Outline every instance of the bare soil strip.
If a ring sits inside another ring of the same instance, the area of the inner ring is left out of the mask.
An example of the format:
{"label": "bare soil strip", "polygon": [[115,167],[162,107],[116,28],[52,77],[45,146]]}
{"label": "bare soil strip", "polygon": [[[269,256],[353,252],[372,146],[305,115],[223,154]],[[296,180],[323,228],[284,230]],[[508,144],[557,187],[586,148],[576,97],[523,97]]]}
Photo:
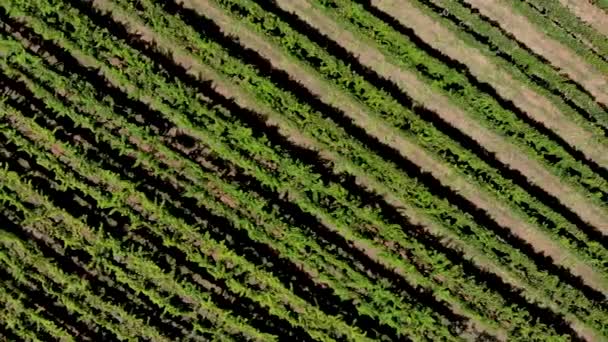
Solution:
{"label": "bare soil strip", "polygon": [[397,19],[402,25],[413,29],[418,36],[446,55],[465,64],[476,78],[483,82],[490,84],[504,98],[511,101],[531,118],[555,132],[572,146],[583,152],[587,157],[608,170],[608,145],[605,141],[584,129],[569,119],[554,105],[547,99],[514,78],[506,71],[490,60],[476,49],[468,46],[453,33],[412,5],[409,1],[387,0],[371,0],[374,6]]}
{"label": "bare soil strip", "polygon": [[602,34],[608,37],[608,13],[595,6],[586,0],[558,0],[561,4],[575,14],[576,16]]}
{"label": "bare soil strip", "polygon": [[[527,46],[536,53],[543,56],[555,66],[563,70],[568,76],[582,85],[594,96],[597,101],[608,106],[608,78],[565,46],[551,39],[543,33],[523,16],[518,14],[510,8],[507,3],[496,0],[464,0],[468,3],[479,10],[483,15],[487,16],[498,23],[500,27],[509,32],[518,40]],[[578,3],[583,0],[577,0]]]}
{"label": "bare soil strip", "polygon": [[439,162],[416,145],[400,136],[395,129],[379,121],[371,119],[370,115],[355,101],[340,90],[327,84],[312,72],[290,60],[270,44],[249,31],[242,28],[236,23],[226,23],[227,18],[212,6],[208,5],[206,1],[194,0],[183,1],[214,20],[226,33],[239,37],[239,41],[271,61],[272,65],[286,72],[325,102],[342,110],[359,126],[365,129],[368,133],[398,150],[404,158],[408,159],[425,171],[432,173],[434,177],[452,188],[479,207],[487,211],[502,225],[510,228],[520,236],[536,246],[546,246],[546,252],[555,259],[567,263],[577,264],[576,271],[586,273],[586,278],[594,272],[573,256],[566,256],[561,248],[555,245],[552,240],[529,224],[516,217],[510,212],[509,208],[485,193],[478,190],[474,185],[469,183],[446,165]]}
{"label": "bare soil strip", "polygon": [[[436,93],[413,74],[400,68],[391,62],[370,43],[364,42],[364,38],[359,39],[350,32],[341,28],[330,19],[311,7],[307,7],[303,2],[290,2],[286,0],[277,0],[283,9],[295,13],[336,42],[359,59],[362,64],[374,70],[383,77],[392,81],[413,98],[441,116],[444,121],[455,127],[472,138],[494,155],[498,160],[523,174],[531,181],[555,197],[586,221],[608,235],[607,213],[587,200],[583,194],[566,185],[537,162],[531,159],[519,149],[472,119],[462,110],[450,102],[446,97]],[[437,164],[427,160],[428,164],[422,169],[429,169],[437,179],[454,183],[451,187],[461,193],[466,195],[469,200],[488,211],[502,214],[494,219],[505,219],[504,225],[510,227],[515,225],[514,229],[520,229],[523,235],[529,234],[529,229],[523,229],[520,220],[514,220],[509,210],[492,199],[488,199],[469,183],[462,182],[450,171],[441,172]],[[383,142],[393,138],[391,145],[400,148],[406,158],[413,160],[417,155],[422,156],[421,152],[412,151],[412,147],[391,136],[390,130],[384,129],[375,122],[371,125],[364,123],[362,124],[369,127],[369,133],[380,137]],[[300,80],[304,81],[311,76],[307,75]],[[346,112],[353,117],[356,112]],[[369,121],[364,115],[360,120]]]}

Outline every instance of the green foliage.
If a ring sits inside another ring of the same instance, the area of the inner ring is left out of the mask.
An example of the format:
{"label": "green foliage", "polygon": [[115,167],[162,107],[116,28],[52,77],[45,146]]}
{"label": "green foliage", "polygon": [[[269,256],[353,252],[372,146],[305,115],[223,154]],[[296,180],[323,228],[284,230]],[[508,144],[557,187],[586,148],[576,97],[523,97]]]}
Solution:
{"label": "green foliage", "polygon": [[[468,273],[469,260],[452,255],[464,247],[466,257],[500,268],[500,274],[515,278],[527,302],[542,307],[549,297],[559,314],[571,314],[603,333],[606,314],[598,304],[560,276],[545,269],[466,213],[373,151],[315,108],[277,85],[253,65],[231,55],[227,49],[149,0],[105,2],[97,14],[111,13],[118,25],[148,25],[156,40],[149,48],[170,58],[185,57],[194,61],[193,74],[203,70],[215,82],[230,80],[255,99],[252,106],[313,141],[314,148],[332,155],[331,161],[318,161],[332,173],[319,171],[268,136],[251,128],[241,118],[168,72],[163,65],[97,25],[71,5],[55,0],[17,0],[0,6],[64,53],[74,56],[80,65],[152,112],[136,112],[106,95],[70,67],[35,49],[24,48],[25,39],[1,33],[0,45],[6,58],[0,61],[1,76],[23,86],[34,99],[14,94],[0,101],[0,148],[9,143],[18,146],[43,173],[17,174],[8,167],[13,161],[5,157],[0,172],[0,203],[13,208],[16,223],[58,242],[57,252],[77,251],[92,258],[86,269],[113,280],[136,294],[144,296],[169,317],[186,320],[193,325],[193,333],[214,340],[273,340],[277,337],[257,330],[248,320],[216,305],[207,286],[177,277],[176,267],[168,272],[154,262],[157,251],[116,239],[103,225],[95,229],[86,224],[86,215],[77,218],[57,205],[53,197],[35,185],[42,179],[61,194],[82,193],[92,200],[96,211],[128,218],[128,233],[141,230],[155,237],[166,248],[178,248],[188,260],[222,284],[222,291],[236,298],[247,298],[273,316],[305,331],[315,340],[372,340],[357,326],[301,297],[279,279],[279,268],[252,263],[227,241],[219,241],[209,233],[223,229],[194,213],[186,220],[179,208],[186,200],[216,216],[255,241],[269,247],[292,266],[305,270],[318,287],[328,287],[341,301],[352,303],[358,312],[415,340],[461,340],[461,328],[451,326],[447,315],[421,302],[414,291],[406,291],[374,269],[368,270],[356,258],[312,228],[328,230],[402,278],[417,291],[424,291],[451,309],[458,307],[468,321],[480,322],[496,330],[506,329],[514,340],[567,339],[535,314],[527,304],[509,302],[506,291]],[[400,121],[409,124],[409,138],[438,155],[442,155],[465,175],[489,175],[514,205],[531,206],[576,235],[563,243],[571,249],[575,242],[586,243],[586,257],[601,259],[605,250],[582,237],[571,224],[520,189],[506,191],[510,184],[482,161],[412,113],[341,62],[250,1],[217,0],[227,10],[240,13],[246,25],[284,48],[284,52],[299,60],[374,111],[379,118],[398,126]],[[163,339],[162,333],[126,309],[129,304],[104,302],[87,281],[67,273],[37,250],[36,245],[0,230],[0,264],[10,272],[14,283],[39,285],[50,297],[89,323],[101,325],[120,339]],[[371,180],[375,190],[395,196],[437,226],[437,246],[431,246],[423,231],[405,231],[406,217],[392,218],[340,179],[352,177]],[[11,299],[10,314],[0,311],[0,318],[15,334],[33,340],[38,332],[69,338],[68,334],[43,317],[35,315],[17,299]],[[53,122],[67,122],[88,133],[111,151],[102,151],[87,142],[67,143],[61,124],[54,128]],[[321,224],[309,225],[279,207],[272,198],[285,199]],[[24,114],[11,105],[28,101],[43,104]],[[163,184],[149,191],[149,181],[137,178],[140,171]],[[156,114],[173,129],[166,131],[150,124]],[[172,134],[195,140],[194,154]],[[116,155],[134,163],[124,166],[114,160]],[[0,300],[8,296],[9,287],[0,290]],[[324,62],[318,66],[309,62],[315,58]],[[163,48],[167,42],[175,45],[168,51]],[[26,329],[36,324],[35,334]]]}

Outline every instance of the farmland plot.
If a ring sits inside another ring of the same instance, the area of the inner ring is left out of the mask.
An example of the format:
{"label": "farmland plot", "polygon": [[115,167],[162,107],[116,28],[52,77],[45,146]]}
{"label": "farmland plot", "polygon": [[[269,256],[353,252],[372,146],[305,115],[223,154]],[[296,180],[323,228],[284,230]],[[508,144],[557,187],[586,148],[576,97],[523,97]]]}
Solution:
{"label": "farmland plot", "polygon": [[0,0],[0,280],[0,335],[5,340],[76,341],[600,341],[608,339],[608,39],[608,17],[600,2],[551,1],[409,0]]}

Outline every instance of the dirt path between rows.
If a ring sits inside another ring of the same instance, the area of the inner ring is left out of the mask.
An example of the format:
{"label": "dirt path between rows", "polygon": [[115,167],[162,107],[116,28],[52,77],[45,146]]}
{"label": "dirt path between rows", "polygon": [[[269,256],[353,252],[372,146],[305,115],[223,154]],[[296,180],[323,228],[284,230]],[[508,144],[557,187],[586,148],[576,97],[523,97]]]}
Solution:
{"label": "dirt path between rows", "polygon": [[608,14],[599,8],[588,2],[588,0],[558,0],[562,5],[567,8],[579,18],[600,33],[608,37]]}
{"label": "dirt path between rows", "polygon": [[446,55],[465,64],[477,79],[493,86],[502,97],[511,101],[529,117],[555,132],[572,146],[584,153],[589,159],[593,160],[601,166],[608,169],[608,145],[605,140],[582,128],[562,114],[558,108],[546,98],[512,77],[509,72],[501,68],[474,48],[468,46],[453,33],[412,5],[409,1],[393,0],[372,0],[373,5],[399,21],[403,26],[412,28],[419,37]]}
{"label": "dirt path between rows", "polygon": [[500,27],[509,32],[519,41],[527,46],[535,52],[543,56],[555,66],[561,69],[570,77],[579,83],[593,95],[598,102],[608,106],[608,77],[600,72],[581,58],[568,48],[558,42],[553,40],[544,34],[523,16],[518,14],[505,3],[498,0],[464,0],[479,11],[484,15],[499,23]]}

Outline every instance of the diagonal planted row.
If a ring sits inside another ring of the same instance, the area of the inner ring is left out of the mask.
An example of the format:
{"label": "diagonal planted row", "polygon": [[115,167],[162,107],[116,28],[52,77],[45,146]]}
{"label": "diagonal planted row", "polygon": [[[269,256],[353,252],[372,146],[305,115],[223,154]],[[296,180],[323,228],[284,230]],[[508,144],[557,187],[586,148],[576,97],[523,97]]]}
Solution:
{"label": "diagonal planted row", "polygon": [[2,239],[2,252],[7,253],[0,257],[4,268],[16,276],[20,272],[26,271],[25,276],[18,281],[28,281],[40,284],[39,287],[44,290],[47,296],[51,296],[57,303],[62,303],[72,312],[78,314],[79,318],[91,325],[99,325],[111,331],[116,338],[134,340],[139,336],[150,340],[169,341],[169,339],[165,338],[155,329],[147,325],[143,319],[134,317],[126,312],[123,307],[106,302],[100,297],[90,293],[91,289],[87,282],[77,276],[67,274],[40,255],[32,254],[31,247],[23,245],[28,242],[16,241],[15,236],[5,235]]}
{"label": "diagonal planted row", "polygon": [[[363,38],[364,44],[375,43],[379,50],[395,64],[402,68],[410,70],[439,94],[444,94],[455,104],[466,110],[467,114],[487,127],[496,131],[550,169],[555,168],[554,174],[562,175],[567,167],[585,171],[583,173],[606,179],[606,161],[599,151],[595,151],[588,157],[577,152],[576,148],[549,130],[531,120],[530,113],[523,112],[517,105],[510,100],[505,99],[495,87],[482,83],[465,67],[456,60],[447,57],[424,41],[415,33],[394,20],[387,14],[361,0],[361,5],[340,1],[330,1],[322,4],[336,8],[326,12],[335,20],[344,23],[345,28],[362,34],[360,38],[371,37],[369,41]],[[593,194],[599,190],[592,187],[589,190]],[[595,156],[595,162],[588,159]]]}
{"label": "diagonal planted row", "polygon": [[[232,321],[227,313],[215,309],[205,299],[206,293],[193,291],[192,287],[184,287],[167,274],[153,272],[159,267],[147,260],[137,268],[135,264],[127,263],[125,258],[104,250],[102,246],[94,247],[84,250],[101,269],[97,270],[103,273],[107,273],[113,278],[131,288],[136,292],[145,294],[148,298],[164,312],[176,317],[186,317],[192,322],[190,333],[202,333],[220,336],[226,334],[220,326],[225,325],[233,335],[241,333],[241,329],[233,328],[239,323]],[[39,234],[43,234],[63,242],[71,250],[83,250],[69,243],[68,237],[75,237],[89,239],[99,233],[91,230],[81,222],[67,214],[64,208],[58,208],[51,200],[47,205],[54,209],[49,213],[41,209],[33,210],[18,202],[29,199],[38,205],[44,197],[38,198],[34,192],[28,192],[23,189],[15,189],[11,188],[16,195],[11,198],[13,205],[19,209],[24,217],[20,224],[26,227],[33,225]],[[119,260],[128,265],[126,269],[115,263],[111,265],[104,259],[109,255],[115,255],[114,260]],[[25,145],[24,141],[16,136],[13,136],[23,149],[27,150],[32,145]],[[218,325],[212,330],[204,325],[207,320]],[[52,221],[66,219],[77,227],[60,223]],[[64,229],[63,235],[53,235],[54,231],[48,229],[60,229]],[[194,311],[183,312],[183,306],[194,306]],[[254,337],[253,330],[244,328],[245,335],[249,331],[249,336]],[[177,295],[182,301],[181,305],[171,298]],[[115,248],[120,248],[120,242],[113,240]],[[149,286],[153,284],[160,287],[157,291]],[[16,176],[17,174],[9,170],[8,176]],[[6,185],[10,185],[10,178],[5,178]],[[222,316],[226,321],[222,324]],[[58,171],[57,166],[53,170]],[[137,259],[131,259],[134,263]],[[163,274],[164,278],[159,275]]]}
{"label": "diagonal planted row", "polygon": [[596,171],[599,167],[608,168],[608,157],[602,152],[605,150],[604,133],[576,118],[577,114],[575,110],[562,101],[561,97],[555,96],[547,89],[527,80],[512,63],[502,63],[499,59],[483,50],[476,40],[467,39],[466,33],[447,23],[445,18],[425,10],[413,1],[400,2],[395,0],[373,0],[370,5],[364,5],[366,9],[412,39],[422,40],[419,44],[430,53],[435,55],[446,63],[464,71],[468,79],[473,80],[481,88],[490,93],[495,93],[502,98],[501,102],[510,107],[509,100],[516,107],[518,116],[528,124],[557,143],[578,160],[581,160],[601,175],[602,171]]}
{"label": "diagonal planted row", "polygon": [[[579,6],[573,6],[574,2],[567,0],[552,0],[539,4],[526,0],[525,2],[535,13],[539,13],[546,19],[542,23],[551,23],[551,25],[557,27],[566,37],[578,40],[577,43],[582,44],[608,63],[608,43],[604,35],[608,34],[608,30],[602,23],[596,26],[608,17],[595,14],[602,13],[585,3],[580,2],[582,11],[571,11]],[[581,18],[580,13],[589,12],[587,18]],[[591,19],[592,23],[586,20]]]}
{"label": "diagonal planted row", "polygon": [[[164,336],[171,339],[180,339],[192,331],[192,326],[188,328],[174,320],[169,320],[165,317],[160,317],[163,307],[157,307],[146,298],[144,298],[115,282],[101,271],[92,269],[87,264],[91,260],[84,255],[73,250],[63,248],[61,243],[39,233],[32,227],[19,226],[24,217],[16,214],[17,209],[13,208],[10,214],[7,214],[7,207],[3,216],[9,226],[4,226],[13,234],[30,245],[37,250],[38,255],[43,255],[48,261],[56,265],[62,265],[60,270],[83,280],[93,293],[93,297],[98,296],[106,303],[129,303],[128,312],[134,317],[126,317],[125,323],[131,319],[145,321],[147,325],[162,331]],[[44,181],[39,178],[28,178],[52,196],[60,196],[61,200],[54,203],[65,203],[64,208],[69,208],[78,216],[77,209],[84,209],[82,206],[87,196],[81,193],[73,195],[73,199],[68,198],[64,193],[44,187]],[[86,209],[87,215],[82,218],[87,224],[94,226],[106,221],[115,228],[120,227],[125,221],[116,216],[103,218],[96,215],[94,210]],[[83,338],[90,334],[89,328],[78,324],[71,333]],[[118,319],[123,320],[122,308],[118,305],[115,310],[108,312],[118,314]],[[57,184],[50,180],[52,176],[49,175],[47,179],[55,190],[61,187]],[[20,165],[28,160],[16,153],[12,157],[21,159]],[[53,304],[52,306],[46,306],[46,310],[55,311],[57,306]],[[46,296],[38,294],[30,297],[39,299]],[[138,248],[144,247],[152,250],[151,246],[139,244]],[[68,322],[78,322],[78,319],[69,319]],[[22,169],[18,169],[17,172],[28,174]],[[28,167],[34,166],[33,162],[28,162]],[[86,340],[95,340],[99,337],[90,338]],[[66,316],[60,313],[57,317]],[[12,148],[16,146],[4,145]]]}
{"label": "diagonal planted row", "polygon": [[544,56],[552,65],[561,69],[570,77],[582,85],[593,96],[596,101],[604,106],[608,106],[608,80],[605,76],[608,71],[608,64],[594,56],[589,56],[589,49],[584,49],[585,57],[577,54],[561,42],[548,37],[541,28],[529,21],[529,18],[513,10],[512,6],[495,1],[464,0],[467,4],[495,22],[504,30],[508,32],[516,39],[538,54]]}
{"label": "diagonal planted row", "polygon": [[[120,234],[112,233],[112,236],[122,242],[123,247],[128,250],[144,250],[153,253],[154,258],[152,260],[158,265],[165,268],[164,272],[173,274],[175,278],[177,272],[183,275],[178,277],[181,283],[184,284],[184,279],[188,279],[193,278],[189,282],[198,288],[202,283],[202,287],[208,291],[212,290],[216,293],[209,298],[216,302],[223,309],[243,317],[243,313],[234,312],[239,310],[244,311],[247,320],[249,324],[260,324],[259,320],[252,316],[259,316],[267,322],[269,326],[262,324],[262,327],[255,325],[258,329],[267,330],[277,328],[271,332],[275,333],[277,329],[281,329],[285,330],[285,327],[279,327],[280,319],[276,317],[268,316],[264,317],[264,312],[258,308],[252,303],[245,298],[239,298],[236,304],[241,304],[245,305],[245,309],[239,305],[228,305],[222,297],[227,296],[232,297],[232,301],[237,300],[225,288],[225,284],[222,284],[216,280],[205,280],[204,277],[208,279],[213,278],[202,269],[185,261],[179,249],[166,250],[166,248],[162,248],[162,237],[160,240],[146,233],[145,235],[146,227],[137,227],[132,223],[124,222],[130,231],[127,236]],[[78,207],[83,202],[89,202],[88,206],[96,207],[97,203],[94,199],[90,199],[83,193],[76,193],[72,196],[79,196],[79,201],[75,203],[69,203],[67,189],[78,188],[71,184],[63,182],[65,188],[64,192],[54,192],[46,186],[43,191],[52,198],[63,198],[63,200],[53,202],[76,217],[83,216],[77,212],[73,212],[75,207]],[[98,226],[93,222],[90,219],[93,214],[92,210],[87,210],[85,217],[81,218],[88,224],[92,226]],[[180,265],[177,271],[174,266],[167,268],[166,264],[175,265],[175,259],[179,256]],[[184,275],[184,272],[191,273],[188,268],[195,270],[196,275]],[[95,199],[104,202],[103,197],[96,193]],[[112,220],[124,221],[124,218],[114,216]],[[154,316],[154,310],[150,315],[150,311],[146,310],[146,317]],[[166,310],[161,305],[160,310],[156,309],[156,313]],[[111,226],[106,226],[105,228],[112,232]],[[21,170],[14,170],[23,174],[27,174]],[[69,177],[78,178],[76,175],[68,175]],[[180,320],[179,315],[172,319]],[[186,331],[192,331],[192,328],[186,328]],[[92,190],[85,187],[83,191]],[[165,326],[162,331],[168,331]],[[289,338],[289,334],[282,337]],[[112,226],[117,226],[116,221]],[[297,329],[290,329],[297,332]],[[29,165],[33,165],[32,160]],[[36,184],[40,187],[40,182]],[[172,337],[180,339],[182,337]],[[168,261],[167,258],[174,261]],[[55,151],[59,151],[58,147]]]}
{"label": "diagonal planted row", "polygon": [[2,331],[2,337],[11,338],[15,340],[42,341],[46,339],[57,337],[62,337],[68,342],[71,336],[48,317],[43,314],[38,312],[39,308],[32,304],[27,292],[22,291],[6,278],[8,275],[4,274],[0,289],[0,299],[3,304],[2,309],[0,309],[0,320],[5,331]]}
{"label": "diagonal planted row", "polygon": [[[168,95],[163,95],[167,101],[171,101],[171,103],[175,103],[176,99],[175,97],[167,96]],[[141,149],[145,149],[147,145],[145,144],[134,143]],[[259,162],[263,164],[264,160],[264,159],[261,158],[259,156],[257,160],[256,158],[256,162]],[[145,91],[144,93],[140,93],[137,95],[135,96],[144,96],[141,98],[145,98],[150,95],[144,95]],[[199,125],[204,125],[205,120],[201,121],[201,119],[197,119]],[[270,178],[264,178],[262,174],[256,176],[263,180],[263,179],[270,180]],[[242,135],[242,137],[246,137],[250,134],[245,131],[242,131],[246,133],[241,133]],[[170,197],[166,197],[164,198],[168,199],[172,204],[173,202],[171,195],[168,196]],[[299,178],[302,180],[306,180],[306,177],[304,177],[305,175]],[[253,172],[257,169],[251,169],[251,167],[249,167],[250,172]],[[186,150],[182,146],[181,148],[182,152]],[[103,69],[99,69],[103,72],[107,72],[107,71]],[[136,151],[134,151],[128,152],[132,154]],[[236,158],[237,155],[233,154],[234,157],[232,158]],[[180,137],[184,137],[184,135],[180,135]],[[243,164],[243,165],[247,166],[249,164]],[[138,89],[137,87],[135,88],[130,88],[133,89]],[[158,89],[154,89],[154,90],[158,91]],[[153,92],[149,94],[154,94],[154,92]],[[178,147],[177,145],[178,149],[180,149],[179,145]],[[272,164],[270,168],[271,170],[272,168]],[[187,106],[183,108],[186,108],[190,105]],[[268,167],[268,163],[266,166]],[[288,164],[284,164],[282,165],[286,165]],[[199,136],[197,139],[200,138]],[[260,156],[262,155],[257,154]],[[116,76],[116,74],[113,75]],[[145,90],[148,91],[150,90]],[[179,133],[182,134],[184,133]],[[243,147],[238,147],[241,148]],[[136,160],[138,159],[133,159]],[[281,176],[284,177],[286,176]],[[317,196],[319,195],[314,195]],[[314,209],[317,210],[319,209]]]}
{"label": "diagonal planted row", "polygon": [[[226,23],[226,26],[230,26],[235,28],[234,32],[235,31],[242,32],[243,30],[239,28],[238,24],[234,23],[236,22],[232,22],[230,23]],[[277,29],[277,28],[272,26],[272,24],[266,23],[264,23],[264,26],[269,27],[267,28],[274,30],[276,33]],[[205,8],[205,13],[208,15],[212,15],[213,11],[208,8]],[[560,222],[560,226],[566,225],[567,224],[562,221],[558,221]],[[371,93],[371,91],[369,91],[366,87],[365,92],[367,93]],[[335,92],[330,92],[332,93],[332,97],[335,97]],[[240,8],[236,7],[237,9],[241,9],[241,15],[244,11]],[[301,47],[297,45],[294,49],[299,48],[301,49]],[[599,257],[595,258],[600,260],[603,258]],[[597,250],[600,251],[600,254],[602,249],[601,248]],[[280,32],[284,35],[285,35],[282,31],[278,31]],[[300,42],[303,40],[297,40]],[[283,45],[289,45],[284,43]],[[547,216],[550,214],[544,214]],[[576,226],[572,228],[576,229]],[[235,6],[233,6],[234,10]],[[243,41],[243,39],[240,40]]]}
{"label": "diagonal planted row", "polygon": [[527,1],[514,2],[511,6],[515,11],[522,14],[532,23],[537,27],[542,29],[543,33],[552,39],[557,41],[563,44],[578,55],[583,57],[591,64],[604,71],[608,70],[608,43],[603,35],[591,27],[586,25],[573,13],[567,8],[560,4],[558,0],[540,3],[536,3],[526,0]]}

